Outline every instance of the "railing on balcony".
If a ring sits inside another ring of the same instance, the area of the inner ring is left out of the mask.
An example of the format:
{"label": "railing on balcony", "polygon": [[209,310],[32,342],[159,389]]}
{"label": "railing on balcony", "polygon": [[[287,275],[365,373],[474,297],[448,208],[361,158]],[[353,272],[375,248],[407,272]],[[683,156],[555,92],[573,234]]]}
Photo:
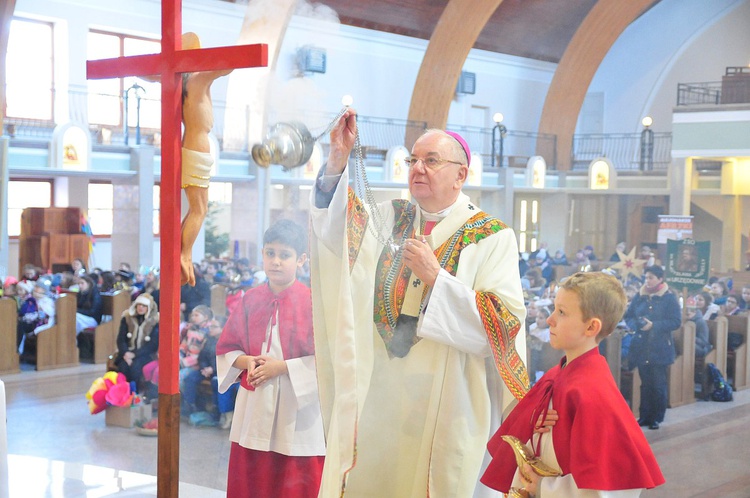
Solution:
{"label": "railing on balcony", "polygon": [[722,82],[703,82],[701,83],[679,83],[677,91],[677,106],[698,105],[704,104],[715,105],[721,104]]}
{"label": "railing on balcony", "polygon": [[727,67],[721,82],[683,83],[678,84],[677,101],[677,106],[702,105],[750,104],[750,67],[742,66],[738,67]]}
{"label": "railing on balcony", "polygon": [[[502,140],[502,160],[499,154],[500,147],[496,137],[495,154],[495,166],[525,167],[529,158],[536,155],[543,156],[549,169],[554,169],[557,163],[556,153],[557,149],[557,135],[511,130],[506,132]],[[492,143],[493,137],[492,128],[453,125],[449,124],[447,129],[461,134],[467,142],[472,152],[481,155],[485,171],[492,171]]]}
{"label": "railing on balcony", "polygon": [[607,157],[612,163],[616,170],[625,171],[654,170],[652,171],[666,170],[671,161],[671,150],[672,134],[667,132],[653,132],[653,141],[650,147],[642,142],[642,133],[579,134],[574,136],[572,153],[573,159],[573,170],[587,170],[591,161],[599,157]]}
{"label": "railing on balcony", "polygon": [[[643,151],[647,154],[645,162],[641,157],[641,133],[576,135],[573,140],[573,170],[585,170],[593,159],[602,156],[609,158],[617,170],[625,171],[652,170],[666,170],[671,160],[671,133],[653,133],[652,157],[648,147]],[[373,162],[373,166],[385,159],[386,152],[394,146],[403,145],[407,136],[418,136],[427,126],[425,122],[359,115],[358,120],[361,142],[367,159]],[[548,169],[555,170],[557,163],[557,139],[556,135],[510,130],[503,136],[502,163],[499,156],[499,143],[495,144],[495,163],[507,167],[525,167],[529,157],[540,154],[545,159]],[[252,145],[248,143],[249,110],[244,108],[231,108],[217,100],[214,104],[215,122],[213,133],[218,139],[223,152],[246,154]],[[47,147],[55,127],[52,121],[11,118],[5,118],[5,131],[16,145],[30,147]],[[452,125],[448,125],[448,129],[462,134],[473,152],[480,154],[486,171],[492,171],[492,128]],[[107,150],[125,149],[124,135],[121,123],[109,124],[90,124],[89,128],[96,148]],[[299,120],[306,124],[314,137],[323,133],[337,113],[295,113],[272,113],[268,118],[269,125],[281,121]],[[71,122],[87,123],[90,115],[90,95],[83,91],[70,92],[68,105]],[[160,136],[158,127],[141,127],[141,143],[160,146]],[[94,97],[100,103],[104,97],[113,100],[108,105],[123,106],[122,97],[110,95]],[[129,145],[135,145],[135,129],[132,125],[129,130]],[[159,103],[144,98],[142,109]],[[328,136],[322,136],[320,142],[327,154]],[[158,115],[152,115],[141,122],[158,122]],[[136,123],[132,111],[129,117],[131,125]],[[116,119],[122,119],[120,114],[115,113]]]}
{"label": "railing on balcony", "polygon": [[[59,122],[71,122],[87,125],[95,148],[114,149],[125,147],[125,130],[123,126],[123,114],[124,100],[122,96],[101,94],[91,94],[85,91],[73,90],[68,93],[68,120],[58,119]],[[223,101],[214,101],[214,122],[213,133],[217,138],[223,152],[238,152],[247,153],[248,149],[246,124],[248,120],[248,108],[227,107]],[[128,145],[136,145],[136,137],[140,135],[140,143],[160,147],[160,100],[141,96],[141,122],[137,123],[137,117],[135,98],[131,94],[129,107]],[[52,136],[56,125],[55,121],[12,117],[5,116],[4,121],[4,131],[16,145],[46,147]],[[233,123],[231,127],[226,127],[227,117]],[[108,108],[109,112],[101,112],[102,107]],[[91,119],[92,113],[97,117]]]}

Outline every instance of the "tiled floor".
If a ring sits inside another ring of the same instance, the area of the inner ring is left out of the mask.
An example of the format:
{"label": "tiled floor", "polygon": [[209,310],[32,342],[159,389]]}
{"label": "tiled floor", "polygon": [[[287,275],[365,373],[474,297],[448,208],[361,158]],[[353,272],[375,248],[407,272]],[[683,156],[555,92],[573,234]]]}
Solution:
{"label": "tiled floor", "polygon": [[[106,426],[104,413],[90,416],[85,395],[92,382],[104,372],[101,365],[83,365],[75,368],[38,372],[25,370],[18,374],[3,376],[7,400],[7,421],[11,498],[70,497],[128,496],[156,496],[155,478],[157,466],[157,438],[138,435],[134,429]],[[180,496],[201,498],[225,495],[229,449],[228,431],[210,427],[194,427],[183,421],[180,436]]]}
{"label": "tiled floor", "polygon": [[[130,497],[156,496],[157,439],[138,435],[133,429],[106,427],[103,414],[89,415],[84,395],[93,380],[104,372],[101,366],[83,365],[76,368],[43,372],[27,371],[2,377],[6,391],[11,498],[52,497],[56,498],[117,496]],[[750,498],[750,429],[750,390],[735,393],[735,401],[727,403],[700,402],[669,410],[660,431],[645,430],[667,479],[666,485],[641,495],[647,498],[672,498],[697,497]],[[182,422],[180,438],[180,497],[210,498],[224,496],[229,449],[228,432],[213,428],[197,428]]]}

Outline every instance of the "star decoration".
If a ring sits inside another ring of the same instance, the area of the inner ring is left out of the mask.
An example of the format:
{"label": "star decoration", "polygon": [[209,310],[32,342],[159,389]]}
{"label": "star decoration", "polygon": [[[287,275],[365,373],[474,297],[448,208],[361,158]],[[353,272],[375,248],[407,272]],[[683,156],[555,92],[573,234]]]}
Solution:
{"label": "star decoration", "polygon": [[618,249],[617,251],[620,261],[612,265],[610,268],[617,271],[621,274],[623,280],[627,280],[628,276],[631,274],[640,279],[646,266],[647,260],[639,259],[635,257],[636,247],[634,246],[627,255]]}

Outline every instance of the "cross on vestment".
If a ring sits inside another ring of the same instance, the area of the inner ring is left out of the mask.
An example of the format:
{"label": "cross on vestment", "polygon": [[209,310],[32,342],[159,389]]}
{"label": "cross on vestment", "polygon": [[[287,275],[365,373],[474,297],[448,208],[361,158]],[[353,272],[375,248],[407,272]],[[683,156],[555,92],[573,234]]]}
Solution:
{"label": "cross on vestment", "polygon": [[266,44],[247,45],[189,50],[182,50],[182,0],[162,0],[162,28],[161,53],[91,61],[87,61],[87,78],[94,79],[159,75],[161,80],[161,132],[162,136],[161,155],[160,223],[161,231],[160,267],[161,271],[159,370],[159,424],[157,493],[159,497],[178,496],[179,470],[179,336],[178,332],[180,284],[181,145],[182,73],[253,67],[263,67],[268,65],[268,48]]}

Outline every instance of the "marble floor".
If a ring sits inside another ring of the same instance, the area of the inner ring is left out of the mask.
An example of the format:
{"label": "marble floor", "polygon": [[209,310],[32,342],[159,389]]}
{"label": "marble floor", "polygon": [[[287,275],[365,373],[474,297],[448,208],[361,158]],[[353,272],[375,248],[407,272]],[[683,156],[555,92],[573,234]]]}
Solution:
{"label": "marble floor", "polygon": [[[74,368],[40,372],[25,370],[17,374],[2,376],[6,391],[10,498],[65,498],[117,496],[130,497],[156,496],[157,438],[140,436],[134,429],[106,426],[104,414],[90,416],[84,395],[93,380],[104,372],[101,365],[82,365]],[[667,480],[665,485],[642,494],[647,498],[719,497],[726,498],[750,498],[750,390],[735,392],[735,400],[729,403],[699,402],[668,410],[666,420],[658,431],[645,430]],[[180,497],[211,498],[225,495],[229,449],[228,431],[210,427],[194,427],[183,421],[180,436]]]}

